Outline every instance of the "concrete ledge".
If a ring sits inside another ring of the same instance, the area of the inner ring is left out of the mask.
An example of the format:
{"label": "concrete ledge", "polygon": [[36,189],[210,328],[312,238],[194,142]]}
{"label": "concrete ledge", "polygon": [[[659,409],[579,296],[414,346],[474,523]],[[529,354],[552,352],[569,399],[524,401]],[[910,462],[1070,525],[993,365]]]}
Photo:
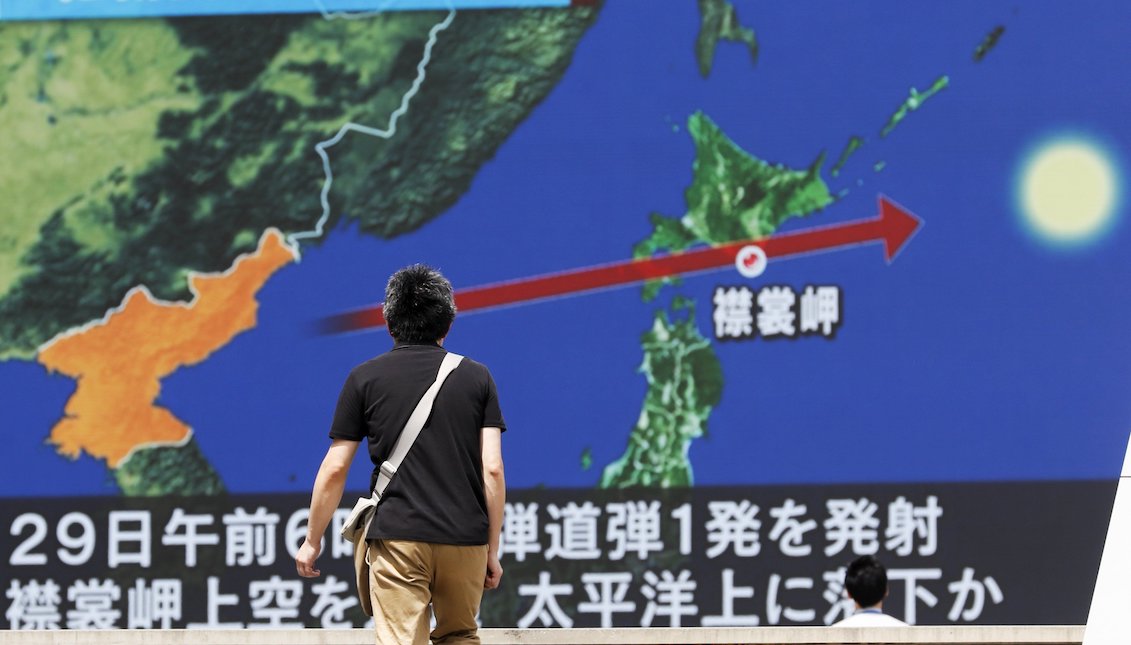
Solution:
{"label": "concrete ledge", "polygon": [[[883,628],[780,627],[732,628],[512,629],[482,629],[480,634],[483,645],[864,645],[916,644],[921,645],[1081,645],[1085,628],[1078,626],[916,626]],[[0,631],[0,641],[8,645],[354,645],[373,642],[372,631],[363,629],[328,630],[316,629],[287,629],[283,630],[224,630]]]}

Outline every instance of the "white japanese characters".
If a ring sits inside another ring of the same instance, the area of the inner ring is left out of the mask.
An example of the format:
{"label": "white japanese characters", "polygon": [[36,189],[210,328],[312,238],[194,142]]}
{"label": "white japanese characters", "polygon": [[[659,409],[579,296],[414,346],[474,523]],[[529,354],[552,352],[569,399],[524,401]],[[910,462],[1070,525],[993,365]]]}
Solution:
{"label": "white japanese characters", "polygon": [[556,625],[567,628],[573,626],[573,621],[562,609],[557,600],[558,596],[569,596],[573,591],[573,586],[569,584],[551,584],[551,574],[547,572],[541,572],[537,584],[519,585],[518,590],[518,595],[534,598],[528,611],[518,620],[517,627],[525,629],[538,620],[543,627],[550,627]]}
{"label": "white japanese characters", "polygon": [[632,574],[627,572],[588,572],[582,574],[581,581],[588,600],[578,603],[578,612],[584,614],[597,614],[600,618],[600,626],[606,628],[614,626],[613,615],[636,612],[636,602],[625,600],[633,580]]}
{"label": "white japanese characters", "polygon": [[748,340],[761,337],[767,340],[815,335],[832,339],[842,322],[843,295],[840,287],[831,285],[808,285],[798,294],[792,287],[780,285],[766,285],[755,291],[746,286],[716,286],[712,297],[713,309],[714,336],[716,340]]}
{"label": "white japanese characters", "polygon": [[[981,620],[990,608],[1006,602],[1000,579],[967,565],[947,572],[922,560],[939,554],[944,509],[938,495],[899,495],[881,500],[868,496],[751,498],[736,494],[710,499],[709,493],[654,495],[644,491],[600,498],[549,496],[536,501],[506,503],[501,554],[510,567],[518,627],[624,626],[721,627],[834,623],[854,611],[843,590],[844,563],[859,555],[880,554],[885,560],[894,597],[889,612],[913,625],[927,609],[934,620],[964,623]],[[265,507],[198,507],[179,502],[163,512],[148,510],[71,511],[52,517],[34,511],[15,514],[8,529],[16,542],[8,557],[5,618],[12,629],[263,629],[300,627],[351,628],[362,624],[353,583],[342,574],[304,581],[287,575],[277,551],[291,551],[309,521],[304,508],[285,515]],[[324,555],[349,565],[350,550],[338,547],[337,533],[328,535]],[[168,576],[168,565],[187,572],[183,579]],[[788,322],[780,317],[775,328],[784,334]],[[783,298],[776,290],[768,298]]]}
{"label": "white japanese characters", "polygon": [[594,559],[600,557],[600,550],[598,546],[598,520],[602,511],[587,500],[581,506],[571,501],[563,507],[552,504],[547,505],[548,513],[555,522],[546,525],[546,531],[551,543],[543,555],[548,561],[556,557],[574,560]]}
{"label": "white japanese characters", "polygon": [[841,553],[850,543],[854,555],[873,555],[879,550],[878,533],[879,519],[874,516],[879,506],[865,498],[855,499],[832,499],[827,502],[829,518],[824,521],[824,526],[829,543],[824,552],[827,557]]}
{"label": "white japanese characters", "polygon": [[128,590],[128,620],[127,627],[131,629],[148,629],[152,628],[169,629],[174,622],[182,620],[182,602],[183,592],[182,581],[178,579],[156,579],[148,583],[144,580],[138,578],[133,588]]}
{"label": "white japanese characters", "polygon": [[738,339],[751,338],[754,334],[754,315],[753,310],[754,294],[748,287],[716,287],[712,301],[714,305],[713,319],[716,339],[725,339],[729,338]]}
{"label": "white japanese characters", "polygon": [[817,528],[817,522],[811,518],[802,520],[808,511],[807,505],[800,505],[791,498],[787,498],[781,505],[770,510],[769,514],[775,521],[769,535],[769,539],[778,543],[781,553],[789,557],[806,557],[812,553],[812,546],[805,542],[805,534]]}
{"label": "white japanese characters", "polygon": [[888,523],[885,532],[885,547],[901,556],[909,556],[915,548],[914,541],[917,537],[923,542],[917,546],[917,553],[922,556],[935,555],[937,548],[937,537],[938,519],[943,515],[943,509],[938,506],[937,496],[928,496],[926,504],[919,508],[900,495],[888,508]]}
{"label": "white japanese characters", "polygon": [[759,534],[762,522],[756,518],[760,508],[746,500],[734,501],[709,501],[708,508],[712,516],[706,525],[708,542],[712,545],[706,552],[707,558],[715,558],[729,549],[736,555],[742,557],[752,557],[758,555],[761,549]]}
{"label": "white japanese characters", "polygon": [[52,580],[46,580],[41,584],[35,579],[22,586],[18,580],[12,580],[5,596],[11,601],[5,615],[11,629],[39,630],[60,628],[61,615],[59,609],[61,604],[60,587]]}
{"label": "white japanese characters", "polygon": [[615,546],[608,556],[612,560],[620,560],[628,553],[634,553],[643,560],[650,553],[663,551],[664,547],[660,534],[662,518],[659,501],[639,502],[610,503],[606,507],[609,517],[606,537]]}

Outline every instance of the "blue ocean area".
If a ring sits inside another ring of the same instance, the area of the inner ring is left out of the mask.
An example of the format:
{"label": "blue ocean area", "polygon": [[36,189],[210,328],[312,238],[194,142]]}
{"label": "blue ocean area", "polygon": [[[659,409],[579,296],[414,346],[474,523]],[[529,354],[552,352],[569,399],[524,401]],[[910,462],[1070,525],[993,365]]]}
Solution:
{"label": "blue ocean area", "polygon": [[76,459],[61,456],[48,440],[51,429],[62,417],[66,402],[75,389],[75,382],[66,376],[51,374],[38,363],[16,360],[0,362],[0,391],[8,393],[4,398],[4,421],[0,429],[8,455],[19,457],[7,460],[7,465],[0,469],[0,497],[64,497],[74,495],[116,495],[119,489],[102,462],[84,454]]}

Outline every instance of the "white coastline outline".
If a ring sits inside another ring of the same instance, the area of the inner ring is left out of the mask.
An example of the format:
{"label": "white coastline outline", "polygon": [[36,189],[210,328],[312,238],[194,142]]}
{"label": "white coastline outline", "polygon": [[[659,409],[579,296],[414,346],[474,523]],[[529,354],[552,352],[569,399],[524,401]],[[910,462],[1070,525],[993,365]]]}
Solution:
{"label": "white coastline outline", "polygon": [[344,123],[333,138],[322,141],[315,145],[315,150],[321,159],[325,178],[320,195],[321,215],[313,229],[288,235],[287,240],[295,249],[301,261],[301,247],[300,240],[321,238],[324,234],[324,228],[331,214],[331,209],[328,197],[333,184],[333,173],[328,149],[340,142],[348,132],[354,132],[387,140],[396,135],[398,120],[407,113],[412,98],[417,94],[427,75],[427,67],[431,60],[432,50],[438,39],[438,35],[450,26],[456,15],[455,8],[450,8],[445,18],[430,29],[422,57],[416,67],[417,73],[412,84],[402,97],[400,104],[390,115],[387,128],[383,130],[351,122]]}
{"label": "white coastline outline", "polygon": [[[111,308],[100,318],[59,333],[38,347],[36,351],[36,362],[48,369],[49,373],[60,373],[37,360],[41,354],[57,343],[77,335],[83,334],[95,328],[107,325],[114,316],[123,312],[129,301],[139,292],[152,305],[163,307],[171,307],[192,310],[198,301],[199,295],[194,283],[195,278],[224,278],[233,274],[242,262],[254,256],[260,252],[264,241],[269,235],[276,234],[285,250],[289,252],[293,261],[298,262],[299,256],[297,248],[291,244],[281,230],[275,227],[268,227],[260,237],[255,250],[238,255],[227,269],[217,272],[189,271],[186,278],[187,285],[192,296],[189,301],[168,301],[156,298],[146,285],[138,285],[127,291],[119,304]],[[156,441],[140,443],[134,446],[118,462],[116,466],[110,466],[107,460],[107,467],[116,471],[137,451],[142,448],[169,446],[181,447],[187,444],[194,434],[194,429],[186,423],[187,433],[185,437],[176,441]],[[65,410],[62,419],[67,417]],[[82,377],[75,377],[76,382]]]}

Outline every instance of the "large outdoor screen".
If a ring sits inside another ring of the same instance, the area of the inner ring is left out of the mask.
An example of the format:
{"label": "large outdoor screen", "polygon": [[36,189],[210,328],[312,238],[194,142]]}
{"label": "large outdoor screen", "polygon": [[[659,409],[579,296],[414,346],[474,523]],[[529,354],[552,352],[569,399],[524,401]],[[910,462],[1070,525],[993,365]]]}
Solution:
{"label": "large outdoor screen", "polygon": [[[254,2],[0,1],[0,553],[6,627],[364,626],[351,585],[349,549],[330,527],[319,581],[296,578],[292,561],[339,389],[351,367],[392,347],[378,308],[388,275],[409,263],[430,263],[452,279],[461,311],[444,345],[491,368],[508,428],[503,439],[509,502],[503,543],[504,586],[484,598],[484,626],[641,626],[828,624],[846,615],[841,569],[858,554],[877,554],[892,576],[887,612],[915,624],[1085,623],[1131,421],[1131,315],[1127,173],[1131,165],[1126,2],[765,2],[609,0],[602,2]],[[342,508],[366,492],[371,466],[361,450]]]}

